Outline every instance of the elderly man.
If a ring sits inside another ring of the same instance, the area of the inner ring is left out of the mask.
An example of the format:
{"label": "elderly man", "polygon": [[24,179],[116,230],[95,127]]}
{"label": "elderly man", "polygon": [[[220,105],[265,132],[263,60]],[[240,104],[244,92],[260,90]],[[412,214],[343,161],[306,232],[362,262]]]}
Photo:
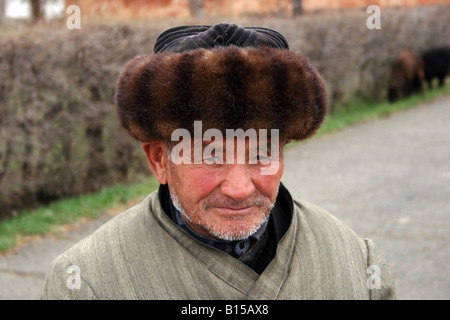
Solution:
{"label": "elderly man", "polygon": [[116,88],[116,103],[120,121],[129,134],[141,142],[149,165],[160,186],[141,203],[112,219],[98,230],[53,261],[42,294],[43,299],[372,299],[395,299],[395,291],[389,270],[383,257],[370,239],[362,239],[341,222],[321,208],[300,200],[294,200],[281,182],[283,171],[283,147],[290,139],[301,140],[310,137],[319,127],[326,112],[326,97],[324,81],[306,57],[289,50],[287,40],[276,31],[264,28],[246,28],[232,24],[222,23],[212,26],[188,26],[169,29],[158,37],[152,54],[140,55],[129,62],[119,77]]}

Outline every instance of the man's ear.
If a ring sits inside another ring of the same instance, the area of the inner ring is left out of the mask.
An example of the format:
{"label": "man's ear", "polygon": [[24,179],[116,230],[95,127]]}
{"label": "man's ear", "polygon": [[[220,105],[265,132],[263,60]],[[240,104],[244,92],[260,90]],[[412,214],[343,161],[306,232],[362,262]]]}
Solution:
{"label": "man's ear", "polygon": [[167,144],[163,141],[159,140],[155,141],[142,143],[142,147],[145,153],[149,166],[157,180],[162,184],[167,184]]}

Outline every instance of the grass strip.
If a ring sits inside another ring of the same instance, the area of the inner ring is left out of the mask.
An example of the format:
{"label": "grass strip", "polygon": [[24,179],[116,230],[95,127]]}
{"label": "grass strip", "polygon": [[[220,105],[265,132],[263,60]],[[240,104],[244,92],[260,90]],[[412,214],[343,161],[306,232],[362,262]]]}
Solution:
{"label": "grass strip", "polygon": [[[424,94],[418,93],[397,101],[393,103],[386,101],[381,102],[371,101],[355,98],[348,101],[344,104],[338,105],[334,108],[334,111],[326,115],[324,121],[319,129],[312,139],[345,129],[345,128],[356,124],[383,118],[395,113],[416,107],[433,100],[450,94],[450,81],[446,85],[440,88],[435,85],[433,89],[429,90],[425,90]],[[286,145],[286,149],[292,148],[300,141],[292,141]]]}
{"label": "grass strip", "polygon": [[415,107],[419,106],[426,102],[429,102],[437,98],[450,94],[450,82],[446,82],[448,84],[441,88],[436,87],[431,90],[426,90],[424,94],[418,93],[392,103],[387,101],[383,102],[368,101],[364,101],[360,99],[354,99],[342,105],[335,107],[336,111],[327,115],[321,127],[315,136],[322,136],[322,135],[338,131],[355,124],[373,120],[383,118],[395,113]]}
{"label": "grass strip", "polygon": [[84,217],[91,219],[97,218],[105,212],[118,206],[126,204],[132,201],[138,201],[157,188],[159,184],[155,178],[149,175],[149,177],[145,179],[129,185],[118,185],[103,188],[100,192],[92,194],[83,195],[71,198],[58,200],[48,205],[40,207],[34,210],[21,210],[16,217],[4,220],[0,222],[0,252],[4,252],[15,246],[21,238],[28,236],[43,235],[56,232],[54,227],[62,225],[73,223]]}

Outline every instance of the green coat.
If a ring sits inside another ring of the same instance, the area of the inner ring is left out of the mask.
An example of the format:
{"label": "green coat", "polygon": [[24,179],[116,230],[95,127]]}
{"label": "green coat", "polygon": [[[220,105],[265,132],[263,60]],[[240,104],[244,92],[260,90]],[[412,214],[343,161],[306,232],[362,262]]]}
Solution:
{"label": "green coat", "polygon": [[161,207],[157,190],[139,204],[113,218],[88,237],[54,259],[48,272],[41,299],[233,299],[395,299],[395,289],[389,268],[371,240],[361,238],[340,221],[321,208],[302,201],[294,201],[294,213],[290,227],[278,245],[276,256],[261,275],[226,253],[198,242],[183,231],[168,218]]}

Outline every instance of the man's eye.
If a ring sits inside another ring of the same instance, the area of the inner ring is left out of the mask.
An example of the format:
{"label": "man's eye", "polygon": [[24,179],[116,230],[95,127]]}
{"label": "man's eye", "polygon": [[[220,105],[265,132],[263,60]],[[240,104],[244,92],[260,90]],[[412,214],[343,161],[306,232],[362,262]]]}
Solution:
{"label": "man's eye", "polygon": [[213,156],[205,158],[204,159],[205,164],[212,164],[219,163],[219,158],[216,156]]}
{"label": "man's eye", "polygon": [[270,156],[260,155],[256,155],[254,159],[254,162],[257,163],[268,164],[266,163],[270,161]]}

